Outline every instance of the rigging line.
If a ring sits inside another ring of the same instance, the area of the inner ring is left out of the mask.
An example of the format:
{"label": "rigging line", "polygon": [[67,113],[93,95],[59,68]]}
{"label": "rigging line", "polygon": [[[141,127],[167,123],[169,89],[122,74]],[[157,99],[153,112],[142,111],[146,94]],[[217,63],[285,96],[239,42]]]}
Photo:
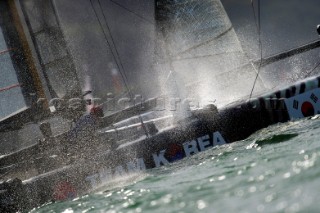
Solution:
{"label": "rigging line", "polygon": [[230,32],[233,28],[233,26],[230,26],[230,27],[218,35],[206,41],[199,44],[193,46],[176,54],[176,56],[178,56],[188,52],[192,50],[202,46],[205,45],[209,44],[209,43],[219,39]]}
{"label": "rigging line", "polygon": [[254,4],[254,0],[251,0],[251,5],[254,15],[255,22],[257,27],[259,39],[260,57],[260,61],[257,74],[256,75],[252,89],[250,93],[249,99],[251,99],[254,90],[261,70],[262,64],[263,54],[262,49],[261,32],[261,4],[260,0],[256,0],[258,1],[258,22],[257,19]]}
{"label": "rigging line", "polygon": [[151,21],[142,16],[137,13],[136,13],[132,10],[131,10],[128,8],[119,3],[114,1],[115,0],[110,0],[110,2],[111,2],[127,11],[140,18],[148,23],[152,25],[153,25],[155,24]]}
{"label": "rigging line", "polygon": [[[260,72],[259,71],[259,69],[258,71],[255,65],[255,62],[251,59],[250,58],[247,53],[248,52],[244,52],[245,56],[248,60],[249,61],[248,64],[247,64],[240,66],[240,68],[243,67],[247,66],[249,63],[253,68],[256,73]],[[251,6],[253,11],[254,21],[255,19],[255,24],[257,31],[259,31],[259,27],[256,20],[257,20],[256,13],[254,8],[254,4],[253,0],[251,0]],[[261,67],[262,66],[262,55],[261,58],[261,62],[258,63],[261,63]],[[253,92],[252,90],[251,94]],[[255,86],[255,83],[254,84]]]}
{"label": "rigging line", "polygon": [[[112,47],[108,39],[103,27],[96,10],[93,4],[92,0],[90,0],[91,5],[98,20],[100,26],[104,35],[105,39],[107,43],[110,48],[112,54],[115,60],[115,62],[119,70],[121,76],[128,91],[128,93],[131,99],[133,99],[133,95],[128,85],[127,80],[125,73],[123,73],[125,70],[123,64],[122,64],[120,56],[118,52],[113,38],[111,34],[111,30],[110,29],[105,15],[101,5],[100,0],[98,0],[98,3],[104,19],[105,23],[110,34],[110,37],[114,47],[116,54],[116,55],[114,53],[112,49]],[[141,123],[146,136],[149,138],[149,135],[145,125],[144,124],[143,120],[140,114],[138,116]],[[118,60],[117,59],[118,56]]]}
{"label": "rigging line", "polygon": [[257,17],[254,4],[254,0],[251,0],[251,5],[253,14],[256,27],[257,30],[259,30],[259,26],[257,22]]}
{"label": "rigging line", "polygon": [[306,74],[304,78],[310,77],[311,74],[319,67],[320,67],[320,61],[315,67]]}
{"label": "rigging line", "polygon": [[1,88],[0,87],[0,92],[3,92],[17,87],[21,87],[21,84],[17,83],[19,84],[15,84],[7,87]]}
{"label": "rigging line", "polygon": [[204,55],[192,57],[181,58],[177,57],[179,58],[174,58],[173,61],[180,61],[192,59],[206,58],[210,57],[221,56],[228,54],[233,54],[242,53],[242,51],[231,51],[229,52],[219,53],[207,55]]}
{"label": "rigging line", "polygon": [[11,48],[9,49],[5,49],[7,50],[0,51],[0,55],[10,52],[10,51],[15,50],[15,48]]}
{"label": "rigging line", "polygon": [[[125,74],[125,70],[123,65],[121,61],[121,58],[116,47],[113,37],[111,33],[111,30],[109,26],[105,15],[101,5],[100,0],[97,0],[98,3],[106,25],[107,29],[110,34],[111,41],[113,45],[115,51],[115,55],[113,51],[112,52],[112,47],[108,39],[106,34],[104,33],[106,41],[107,39],[108,44],[111,49],[112,54],[116,60],[115,60],[120,73],[124,81],[125,85],[128,90],[129,95],[132,96],[129,86],[127,82],[127,78]],[[99,22],[101,25],[102,26],[102,24],[99,20]],[[103,28],[102,27],[103,32],[104,32]],[[118,61],[119,59],[119,63]]]}

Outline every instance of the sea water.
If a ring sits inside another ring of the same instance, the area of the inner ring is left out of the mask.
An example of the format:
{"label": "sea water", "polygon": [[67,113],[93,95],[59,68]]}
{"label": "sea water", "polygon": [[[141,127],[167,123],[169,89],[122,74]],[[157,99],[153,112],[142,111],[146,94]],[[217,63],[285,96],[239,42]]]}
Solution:
{"label": "sea water", "polygon": [[150,170],[145,173],[116,182],[95,193],[89,194],[69,201],[49,204],[33,210],[32,212],[108,212],[112,213],[119,212],[209,212],[320,212],[320,121],[318,117],[281,124],[273,125],[254,134],[247,139],[242,141],[212,149],[158,169]]}

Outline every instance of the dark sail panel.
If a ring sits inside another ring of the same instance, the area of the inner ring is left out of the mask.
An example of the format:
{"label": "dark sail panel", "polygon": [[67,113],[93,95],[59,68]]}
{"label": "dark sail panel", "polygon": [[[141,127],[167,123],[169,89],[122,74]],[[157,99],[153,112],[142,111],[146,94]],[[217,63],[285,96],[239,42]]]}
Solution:
{"label": "dark sail panel", "polygon": [[[75,63],[76,71],[84,89],[86,87],[84,80],[86,75],[91,77],[92,87],[94,97],[102,99],[102,102],[106,102],[108,98],[108,93],[112,93],[116,98],[126,97],[130,98],[129,91],[134,95],[141,95],[146,99],[159,95],[157,74],[153,70],[154,43],[155,37],[154,10],[154,4],[148,0],[131,1],[127,0],[120,1],[86,0],[72,0],[68,1],[60,0],[56,0],[54,3],[55,10],[63,33],[66,39],[72,58]],[[110,113],[107,109],[106,113]]]}
{"label": "dark sail panel", "polygon": [[29,32],[31,36],[34,47],[35,47],[36,53],[41,65],[42,72],[44,76],[52,98],[76,97],[81,93],[77,75],[75,69],[74,63],[69,52],[66,41],[60,27],[60,24],[51,0],[22,0],[24,1],[19,1],[22,9],[23,17],[26,21]]}

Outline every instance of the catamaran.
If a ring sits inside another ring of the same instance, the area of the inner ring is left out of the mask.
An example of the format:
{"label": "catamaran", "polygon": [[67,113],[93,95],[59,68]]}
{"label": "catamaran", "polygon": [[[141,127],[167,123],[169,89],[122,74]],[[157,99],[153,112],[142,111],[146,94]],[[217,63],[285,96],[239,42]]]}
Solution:
{"label": "catamaran", "polygon": [[[41,136],[28,146],[3,155],[0,159],[1,182],[0,189],[0,212],[11,212],[28,210],[51,201],[65,200],[91,192],[117,178],[159,167],[207,150],[214,147],[242,140],[259,130],[273,124],[313,116],[320,113],[320,77],[311,77],[282,88],[268,89],[259,74],[261,67],[318,48],[320,44],[319,40],[273,56],[252,62],[243,50],[226,12],[220,0],[158,0],[154,1],[144,0],[133,3],[122,4],[117,1],[87,0],[62,1],[56,0],[37,1],[25,0],[1,1],[1,25],[0,39],[5,50],[0,53],[5,60],[1,66],[6,68],[3,74],[12,76],[14,80],[0,90],[0,97],[16,104],[14,109],[10,103],[1,110],[0,130],[13,143],[17,143],[16,132],[30,131],[37,132]],[[127,11],[121,16],[116,16],[121,11]]]}

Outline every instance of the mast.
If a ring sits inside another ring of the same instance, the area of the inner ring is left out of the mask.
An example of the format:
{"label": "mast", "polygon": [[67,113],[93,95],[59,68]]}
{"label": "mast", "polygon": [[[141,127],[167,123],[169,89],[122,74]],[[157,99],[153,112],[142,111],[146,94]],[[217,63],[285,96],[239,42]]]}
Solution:
{"label": "mast", "polygon": [[5,29],[4,35],[11,45],[15,45],[7,53],[3,52],[2,56],[9,54],[11,57],[18,82],[14,82],[15,84],[0,86],[6,94],[17,91],[19,86],[23,94],[22,98],[16,95],[9,95],[11,100],[16,101],[15,108],[24,98],[25,106],[14,113],[8,115],[8,112],[4,118],[0,116],[0,129],[12,130],[19,128],[28,122],[41,120],[50,116],[49,112],[48,103],[52,98],[71,98],[76,97],[81,93],[77,77],[74,71],[74,65],[72,61],[60,28],[51,0],[39,1],[32,1],[7,0],[1,1],[3,5],[1,15],[5,19],[1,27]]}
{"label": "mast", "polygon": [[[0,50],[1,77],[4,81],[0,81],[0,97],[4,104],[0,107],[0,117],[1,125],[6,120],[18,115],[24,117],[28,114],[30,114],[30,109],[35,107],[38,99],[48,99],[45,90],[35,66],[35,62],[32,56],[31,50],[23,26],[23,22],[20,18],[17,6],[14,1],[1,1],[0,24]],[[22,123],[21,119],[19,122]]]}

